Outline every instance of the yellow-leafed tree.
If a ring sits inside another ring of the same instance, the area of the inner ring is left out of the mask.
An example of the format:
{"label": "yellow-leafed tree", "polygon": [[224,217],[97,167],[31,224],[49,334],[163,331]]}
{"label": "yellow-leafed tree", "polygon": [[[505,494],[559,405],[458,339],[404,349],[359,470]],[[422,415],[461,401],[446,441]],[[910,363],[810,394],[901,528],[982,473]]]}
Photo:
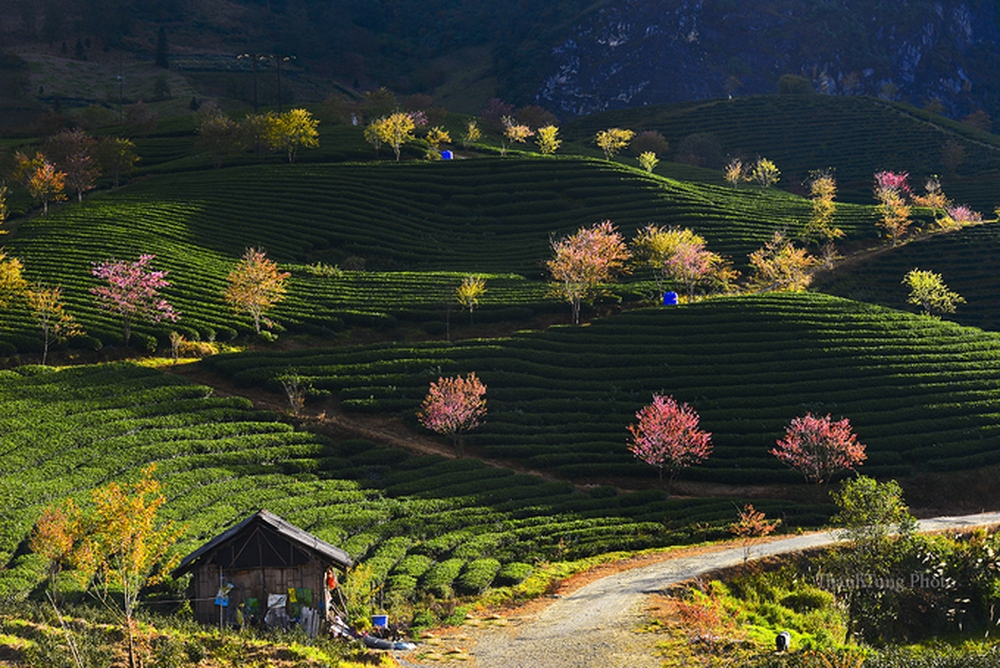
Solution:
{"label": "yellow-leafed tree", "polygon": [[19,259],[7,256],[6,252],[0,249],[0,308],[6,307],[14,298],[22,295],[27,287],[27,283],[23,276],[23,265]]}
{"label": "yellow-leafed tree", "polygon": [[155,464],[144,469],[142,480],[130,485],[113,482],[92,491],[90,504],[85,508],[76,505],[71,499],[46,511],[39,520],[29,545],[36,553],[65,562],[81,586],[120,619],[127,642],[128,666],[134,668],[140,665],[136,643],[137,627],[135,616],[140,589],[158,583],[176,564],[179,555],[168,556],[168,552],[184,529],[171,522],[159,521],[158,512],[165,501],[160,482],[153,478]]}
{"label": "yellow-leafed tree", "polygon": [[802,291],[811,283],[812,277],[810,269],[816,264],[816,258],[809,254],[805,249],[796,247],[782,232],[775,232],[771,240],[762,247],[749,255],[749,263],[754,271],[750,281],[751,287],[763,291]]}
{"label": "yellow-leafed tree", "polygon": [[304,109],[292,109],[286,112],[275,116],[270,128],[269,142],[274,149],[284,151],[288,158],[288,162],[295,162],[299,148],[315,148],[319,146],[318,120],[314,118],[310,112]]}
{"label": "yellow-leafed tree", "polygon": [[469,310],[470,316],[470,325],[472,322],[474,308],[479,302],[479,298],[486,292],[485,279],[478,276],[471,275],[465,277],[461,285],[456,290],[456,299],[461,305]]}
{"label": "yellow-leafed tree", "polygon": [[634,130],[617,128],[611,128],[597,132],[595,136],[595,142],[603,151],[607,160],[609,160],[628,146],[635,134]]}
{"label": "yellow-leafed tree", "polygon": [[281,272],[277,263],[267,258],[264,250],[248,248],[236,266],[227,277],[227,286],[224,292],[225,300],[239,313],[246,313],[253,318],[256,333],[260,334],[262,322],[269,327],[274,324],[263,315],[286,297],[286,280],[291,276],[288,272]]}
{"label": "yellow-leafed tree", "polygon": [[557,138],[559,128],[553,125],[550,125],[538,128],[536,142],[542,154],[553,154],[561,146],[562,140]]}
{"label": "yellow-leafed tree", "polygon": [[385,117],[378,118],[369,125],[366,131],[366,137],[376,145],[376,151],[379,144],[387,144],[393,149],[397,162],[400,158],[401,147],[405,143],[415,139],[416,123],[411,115],[403,112],[396,112]]}
{"label": "yellow-leafed tree", "polygon": [[43,334],[43,351],[42,364],[46,365],[48,352],[52,342],[62,340],[68,337],[79,336],[83,334],[84,330],[66,310],[62,295],[61,286],[50,287],[40,284],[36,284],[27,289],[25,294],[32,317],[39,326]]}

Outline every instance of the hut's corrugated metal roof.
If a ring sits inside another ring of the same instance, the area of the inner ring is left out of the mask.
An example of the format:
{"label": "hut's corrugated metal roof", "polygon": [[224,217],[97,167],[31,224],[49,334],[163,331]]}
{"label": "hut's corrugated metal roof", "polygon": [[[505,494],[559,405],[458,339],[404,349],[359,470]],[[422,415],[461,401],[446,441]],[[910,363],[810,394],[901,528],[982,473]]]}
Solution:
{"label": "hut's corrugated metal roof", "polygon": [[337,565],[344,569],[351,568],[353,561],[347,552],[324,541],[265,509],[245,519],[211,540],[184,558],[173,572],[176,576],[191,570],[200,558],[259,523],[265,525],[280,535],[292,541],[318,558]]}

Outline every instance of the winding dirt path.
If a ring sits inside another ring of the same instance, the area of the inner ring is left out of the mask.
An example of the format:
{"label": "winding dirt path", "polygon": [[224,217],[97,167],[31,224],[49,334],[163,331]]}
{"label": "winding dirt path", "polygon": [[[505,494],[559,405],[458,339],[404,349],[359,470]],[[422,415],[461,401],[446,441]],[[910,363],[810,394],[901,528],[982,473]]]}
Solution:
{"label": "winding dirt path", "polygon": [[[743,548],[737,547],[693,554],[683,550],[659,563],[626,570],[596,580],[526,615],[505,620],[503,625],[483,626],[458,637],[465,645],[459,664],[479,668],[655,668],[663,663],[655,654],[656,634],[634,632],[644,618],[644,604],[648,596],[661,593],[673,584],[743,563]],[[837,540],[829,531],[775,540],[753,547],[753,558],[787,554],[831,545]],[[1000,524],[1000,512],[920,520],[919,528],[922,533]],[[421,649],[402,659],[403,666],[410,667],[459,665],[449,661],[421,662]]]}
{"label": "winding dirt path", "polygon": [[[360,438],[379,444],[400,448],[419,455],[435,455],[451,459],[456,458],[454,450],[440,439],[435,438],[428,432],[416,432],[402,419],[396,416],[347,412],[341,410],[333,398],[320,404],[307,406],[297,420],[304,428],[338,439]],[[183,377],[193,383],[213,388],[215,396],[238,396],[250,400],[255,408],[290,415],[289,405],[284,396],[258,387],[241,386],[224,377],[206,369],[196,362],[159,367],[162,372]],[[677,498],[691,497],[728,496],[744,499],[775,499],[784,498],[808,502],[810,489],[784,485],[737,485],[688,481],[679,481],[674,485],[673,496]],[[601,485],[612,485],[624,493],[654,487],[657,483],[655,479],[645,480],[610,478],[575,481],[525,466],[523,462],[491,458],[475,447],[466,446],[465,457],[476,459],[488,465],[538,477],[548,481],[569,482],[582,492]]]}

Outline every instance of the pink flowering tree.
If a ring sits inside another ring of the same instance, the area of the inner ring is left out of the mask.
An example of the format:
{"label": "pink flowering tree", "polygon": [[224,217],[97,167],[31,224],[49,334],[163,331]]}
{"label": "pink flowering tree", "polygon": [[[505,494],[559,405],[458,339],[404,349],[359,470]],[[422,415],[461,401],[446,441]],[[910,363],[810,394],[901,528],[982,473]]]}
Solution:
{"label": "pink flowering tree", "polygon": [[429,390],[417,414],[418,419],[424,427],[440,434],[449,436],[459,457],[463,455],[464,446],[462,434],[480,425],[486,413],[485,386],[472,371],[465,377],[441,377],[435,382],[431,382]]}
{"label": "pink flowering tree", "polygon": [[669,496],[675,477],[682,469],[702,462],[708,457],[712,449],[710,433],[699,428],[700,419],[696,411],[687,404],[679,404],[673,397],[654,394],[652,403],[639,410],[635,415],[639,423],[628,426],[632,438],[628,448],[637,458],[658,469],[662,487],[664,470],[669,473],[667,492]]}
{"label": "pink flowering tree", "polygon": [[133,324],[137,319],[155,323],[163,320],[176,321],[180,315],[158,292],[171,284],[165,279],[167,272],[149,270],[149,264],[156,257],[152,254],[144,254],[136,261],[110,260],[99,263],[92,270],[92,274],[106,283],[92,288],[90,292],[96,296],[98,307],[122,318],[125,346],[129,344]]}
{"label": "pink flowering tree", "polygon": [[911,193],[911,188],[908,183],[909,176],[909,172],[901,172],[882,171],[874,173],[875,187],[876,192],[887,190],[896,190],[907,195]]}
{"label": "pink flowering tree", "polygon": [[973,210],[968,205],[957,205],[946,209],[947,216],[956,226],[961,227],[970,225],[981,224],[984,220],[981,214]]}
{"label": "pink flowering tree", "polygon": [[632,257],[622,237],[612,222],[607,220],[586,228],[582,228],[575,233],[552,242],[553,257],[545,263],[554,281],[549,292],[570,302],[573,324],[579,324],[581,302],[591,299],[602,292],[602,286],[610,282],[619,274],[629,272],[627,261]]}
{"label": "pink flowering tree", "polygon": [[829,414],[821,418],[808,414],[794,418],[786,429],[785,438],[777,440],[777,446],[770,452],[787,465],[801,472],[809,482],[820,484],[828,483],[833,476],[842,471],[854,470],[866,460],[865,445],[858,442],[847,417],[834,422]]}
{"label": "pink flowering tree", "polygon": [[913,222],[910,217],[911,209],[909,201],[911,189],[908,184],[909,172],[899,172],[881,171],[874,174],[874,194],[879,203],[878,208],[882,218],[879,224],[886,232],[893,245],[897,245]]}

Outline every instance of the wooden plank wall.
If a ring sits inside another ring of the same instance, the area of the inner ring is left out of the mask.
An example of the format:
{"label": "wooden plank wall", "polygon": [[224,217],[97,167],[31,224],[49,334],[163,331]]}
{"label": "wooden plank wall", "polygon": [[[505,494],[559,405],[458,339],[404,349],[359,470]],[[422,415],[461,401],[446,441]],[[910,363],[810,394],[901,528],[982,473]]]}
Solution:
{"label": "wooden plank wall", "polygon": [[[312,608],[318,608],[321,614],[325,614],[325,582],[326,566],[314,558],[308,564],[290,568],[267,568],[223,572],[224,581],[235,585],[229,596],[229,606],[223,610],[223,623],[236,625],[236,608],[248,598],[257,598],[260,603],[260,617],[266,612],[267,594],[287,594],[289,588],[310,588],[313,594]],[[204,564],[194,570],[192,585],[195,617],[200,623],[219,625],[220,617],[220,606],[215,606],[214,601],[220,585],[219,567],[214,564]]]}

